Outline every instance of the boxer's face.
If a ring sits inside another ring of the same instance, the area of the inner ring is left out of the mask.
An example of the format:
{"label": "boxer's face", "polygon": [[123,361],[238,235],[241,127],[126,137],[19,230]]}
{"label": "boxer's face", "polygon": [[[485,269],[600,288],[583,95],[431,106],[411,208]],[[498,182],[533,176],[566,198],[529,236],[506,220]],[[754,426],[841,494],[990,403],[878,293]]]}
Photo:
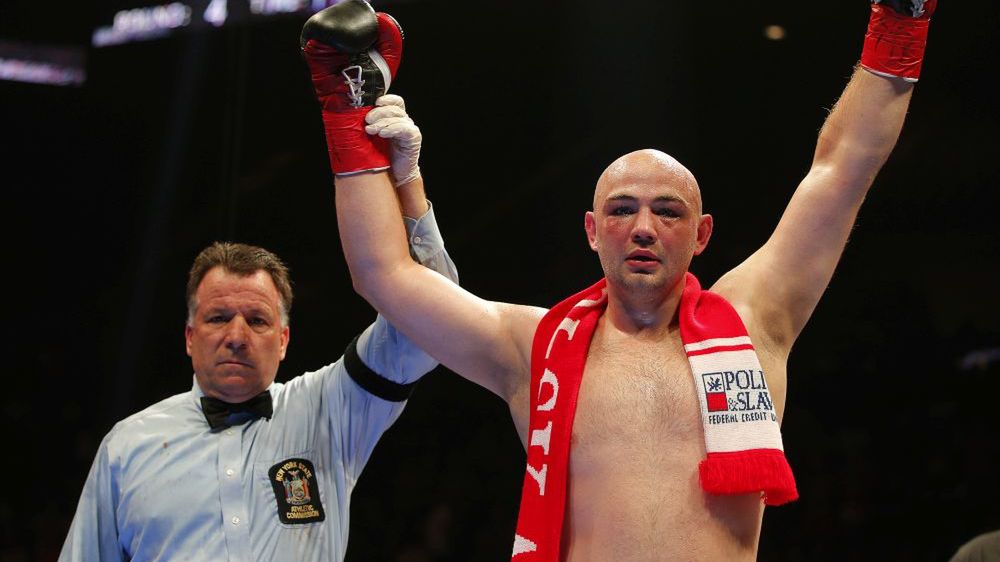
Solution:
{"label": "boxer's face", "polygon": [[587,214],[585,225],[591,247],[597,252],[610,283],[633,290],[662,290],[677,283],[687,270],[693,257],[703,251],[711,234],[712,216],[701,214],[701,200],[697,184],[690,172],[671,157],[657,151],[639,151],[620,158],[601,175],[595,195],[594,211]]}
{"label": "boxer's face", "polygon": [[206,274],[195,293],[196,309],[185,331],[187,353],[191,358],[197,381],[205,394],[229,402],[242,402],[262,392],[274,381],[280,361],[284,358],[289,338],[289,328],[282,324],[280,296],[269,274],[261,269],[250,276],[240,276],[229,272],[220,267],[215,267]]}

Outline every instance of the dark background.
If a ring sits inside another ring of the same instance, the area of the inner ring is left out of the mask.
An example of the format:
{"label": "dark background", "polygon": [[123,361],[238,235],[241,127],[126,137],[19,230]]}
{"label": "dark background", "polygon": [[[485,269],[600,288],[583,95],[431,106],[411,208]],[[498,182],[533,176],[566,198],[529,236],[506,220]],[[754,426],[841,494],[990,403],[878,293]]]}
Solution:
{"label": "dark background", "polygon": [[[291,264],[296,291],[291,348],[278,376],[281,381],[333,361],[375,314],[352,290],[337,236],[322,126],[296,39],[305,16],[286,16],[147,42],[88,51],[86,85],[72,89],[0,81],[0,107],[7,373],[0,411],[6,475],[0,498],[0,562],[55,559],[99,440],[117,419],[191,386],[190,364],[183,347],[185,273],[197,251],[215,239],[235,240],[268,246]],[[810,161],[817,131],[853,69],[867,20],[867,3],[595,1],[591,0],[522,2],[425,0],[375,3],[398,18],[408,33],[403,64],[392,91],[403,95],[425,138],[421,165],[445,238],[467,288],[485,298],[547,306],[598,278],[599,264],[586,245],[582,224],[598,174],[615,157],[637,148],[656,147],[675,155],[696,174],[717,227],[711,245],[693,268],[708,284],[763,244]],[[765,512],[760,560],[943,560],[973,535],[1000,527],[998,449],[998,188],[997,95],[987,84],[996,72],[998,13],[993,2],[944,0],[934,21],[926,64],[899,144],[868,197],[838,273],[791,356],[784,441],[802,493],[799,502]],[[353,496],[349,561],[508,560],[525,458],[504,403],[441,367],[422,381],[401,420],[384,436]],[[0,39],[86,46],[92,30],[125,4],[59,6],[23,1],[0,6]],[[768,41],[761,30],[772,23],[788,29],[785,41]]]}

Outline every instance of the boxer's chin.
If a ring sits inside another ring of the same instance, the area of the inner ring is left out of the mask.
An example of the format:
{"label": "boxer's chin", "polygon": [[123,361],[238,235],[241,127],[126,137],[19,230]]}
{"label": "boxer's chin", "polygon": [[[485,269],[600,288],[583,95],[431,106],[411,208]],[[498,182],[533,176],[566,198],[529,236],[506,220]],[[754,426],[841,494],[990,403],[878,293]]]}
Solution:
{"label": "boxer's chin", "polygon": [[665,271],[661,269],[654,271],[650,271],[641,269],[632,271],[628,268],[623,268],[608,276],[609,282],[629,292],[649,293],[653,293],[665,291],[668,285]]}
{"label": "boxer's chin", "polygon": [[660,292],[664,291],[667,285],[665,277],[661,272],[656,274],[647,272],[629,272],[624,277],[624,286],[629,289],[635,291],[656,292]]}

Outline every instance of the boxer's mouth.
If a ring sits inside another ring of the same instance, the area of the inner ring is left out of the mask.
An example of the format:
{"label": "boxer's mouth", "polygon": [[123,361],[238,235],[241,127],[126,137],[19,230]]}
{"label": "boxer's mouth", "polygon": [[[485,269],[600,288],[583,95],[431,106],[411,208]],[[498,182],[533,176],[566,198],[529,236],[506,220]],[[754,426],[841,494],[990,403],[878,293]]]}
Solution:
{"label": "boxer's mouth", "polygon": [[628,254],[626,261],[632,261],[648,263],[658,263],[661,261],[653,252],[646,250],[637,250]]}

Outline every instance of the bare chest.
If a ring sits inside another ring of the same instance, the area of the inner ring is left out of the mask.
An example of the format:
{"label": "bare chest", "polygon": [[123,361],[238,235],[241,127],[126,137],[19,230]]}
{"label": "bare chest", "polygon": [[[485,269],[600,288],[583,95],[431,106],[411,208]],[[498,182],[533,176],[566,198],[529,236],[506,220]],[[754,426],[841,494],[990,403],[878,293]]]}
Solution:
{"label": "bare chest", "polygon": [[698,463],[705,457],[704,432],[694,379],[678,335],[674,334],[662,341],[613,344],[594,336],[580,388],[571,441],[566,560],[753,560],[760,523],[761,505],[759,497],[740,496],[721,498],[706,497],[698,483]]}
{"label": "bare chest", "polygon": [[626,448],[633,444],[647,449],[652,442],[672,443],[702,439],[701,419],[693,378],[678,337],[654,343],[646,342],[615,343],[596,341],[592,344],[580,388],[572,438],[575,453],[588,447],[615,444]]}

